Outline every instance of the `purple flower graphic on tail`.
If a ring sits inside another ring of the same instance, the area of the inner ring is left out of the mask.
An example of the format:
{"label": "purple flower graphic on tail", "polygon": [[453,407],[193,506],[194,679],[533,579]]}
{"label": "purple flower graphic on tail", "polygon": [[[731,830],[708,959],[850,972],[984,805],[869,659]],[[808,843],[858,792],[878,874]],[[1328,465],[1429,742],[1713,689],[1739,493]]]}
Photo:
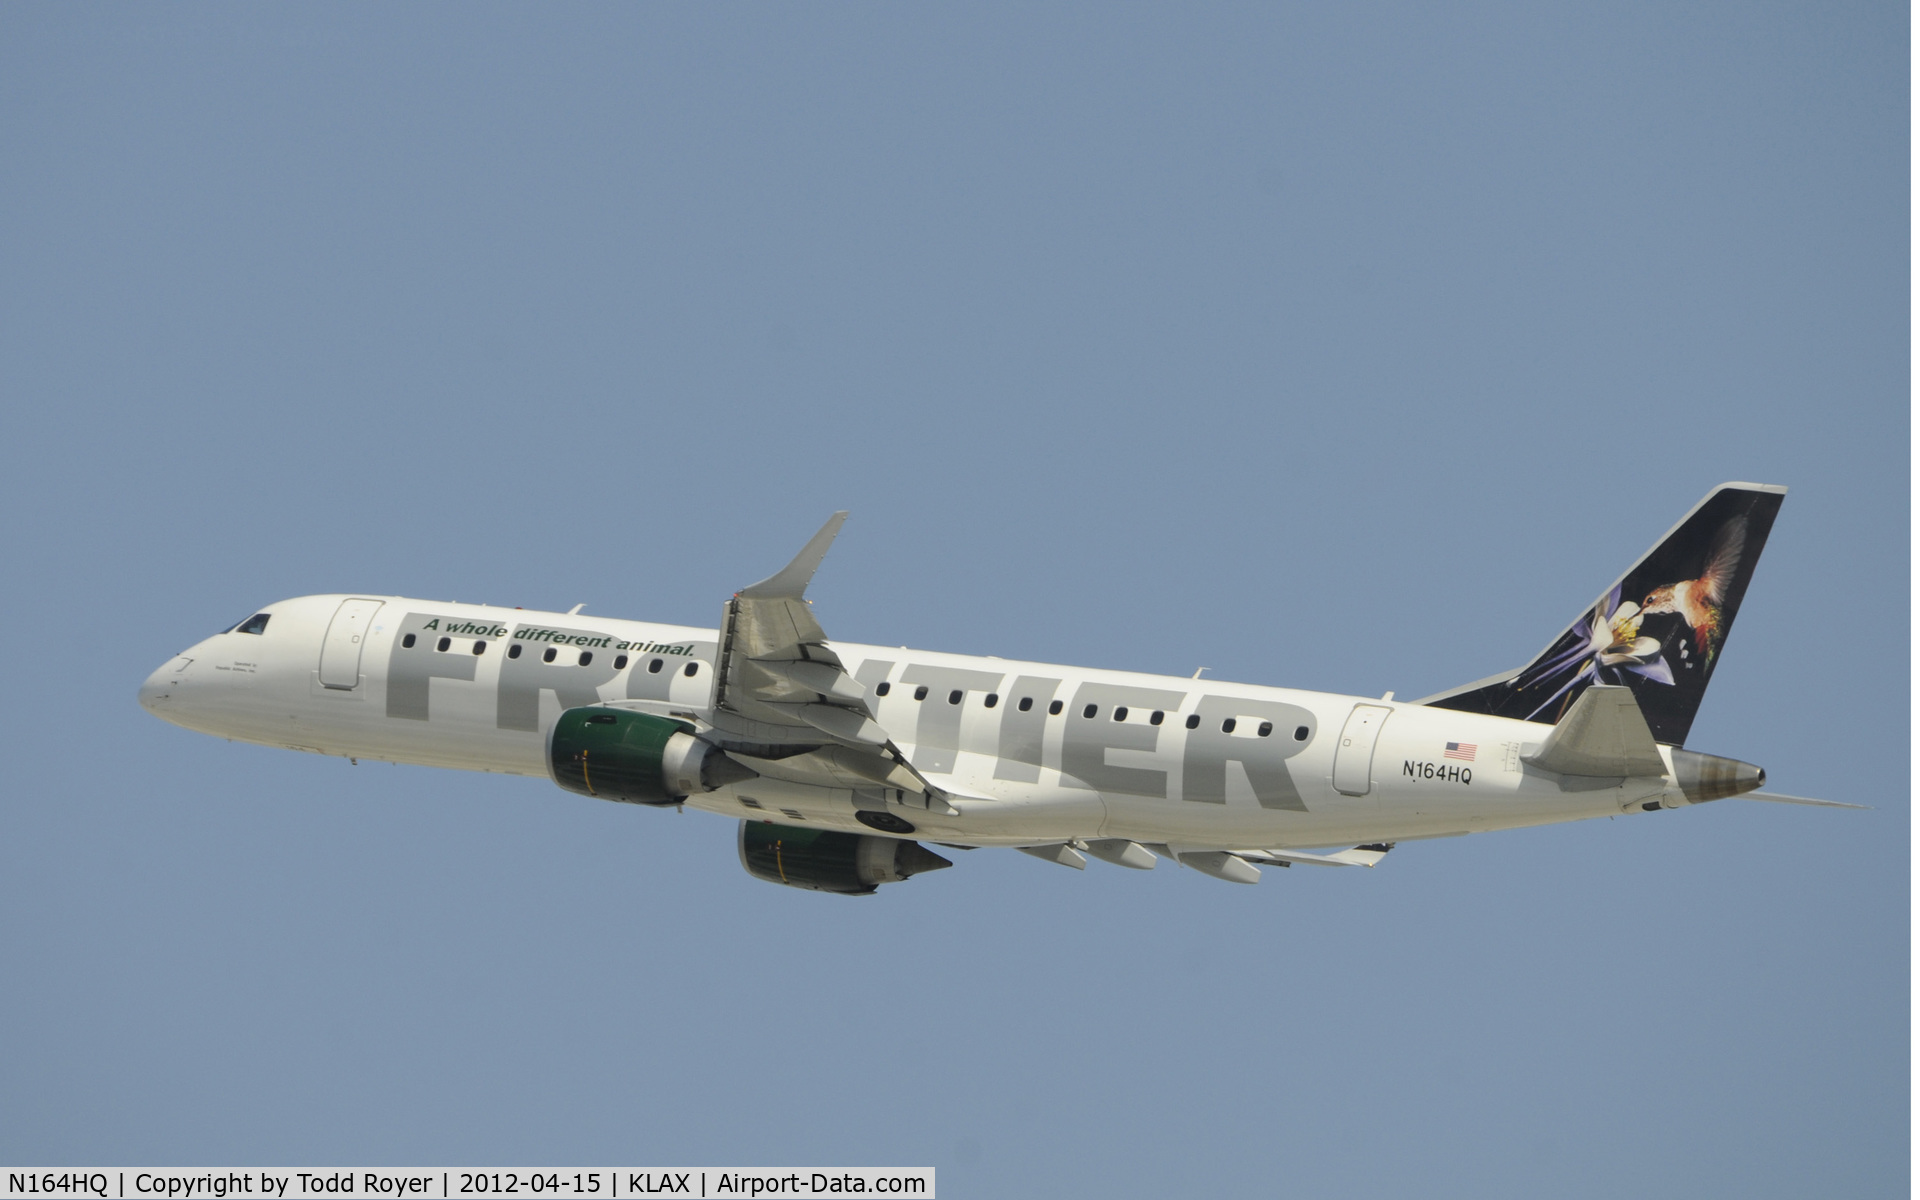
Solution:
{"label": "purple flower graphic on tail", "polygon": [[1515,682],[1522,689],[1558,681],[1559,685],[1527,718],[1539,717],[1583,682],[1625,683],[1626,672],[1669,686],[1674,682],[1673,671],[1663,655],[1660,640],[1639,634],[1645,611],[1634,601],[1621,602],[1622,589],[1617,584],[1557,641],[1553,649],[1525,671]]}

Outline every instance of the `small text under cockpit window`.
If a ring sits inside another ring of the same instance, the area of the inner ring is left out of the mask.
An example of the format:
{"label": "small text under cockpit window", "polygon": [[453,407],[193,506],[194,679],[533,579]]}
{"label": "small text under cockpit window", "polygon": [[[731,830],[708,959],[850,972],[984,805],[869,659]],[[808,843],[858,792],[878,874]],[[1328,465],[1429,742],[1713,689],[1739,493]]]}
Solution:
{"label": "small text under cockpit window", "polygon": [[261,613],[248,619],[235,628],[234,632],[250,634],[263,634],[270,619],[270,614]]}

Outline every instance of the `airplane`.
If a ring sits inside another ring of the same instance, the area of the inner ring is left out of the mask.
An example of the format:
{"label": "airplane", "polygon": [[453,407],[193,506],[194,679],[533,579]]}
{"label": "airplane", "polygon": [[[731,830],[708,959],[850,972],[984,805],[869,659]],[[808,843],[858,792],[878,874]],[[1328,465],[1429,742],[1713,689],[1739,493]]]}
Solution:
{"label": "airplane", "polygon": [[789,887],[856,896],[953,863],[922,842],[957,850],[1000,846],[1081,870],[1089,859],[1146,870],[1163,858],[1227,882],[1255,884],[1266,867],[1377,865],[1397,843],[1683,807],[1731,797],[1846,808],[1863,806],[1765,792],[1761,767],[1683,747],[1785,493],[1785,487],[1732,482],[1715,488],[1526,666],[1415,701],[1367,697],[838,642],[828,639],[804,593],[848,514],[836,512],[784,569],[726,600],[718,630],[656,623],[358,593],[303,596],[270,605],[167,661],[139,687],[139,703],[162,720],[220,737],[318,754],[547,778],[572,793],[640,806],[693,808],[738,819],[738,857],[750,876]]}

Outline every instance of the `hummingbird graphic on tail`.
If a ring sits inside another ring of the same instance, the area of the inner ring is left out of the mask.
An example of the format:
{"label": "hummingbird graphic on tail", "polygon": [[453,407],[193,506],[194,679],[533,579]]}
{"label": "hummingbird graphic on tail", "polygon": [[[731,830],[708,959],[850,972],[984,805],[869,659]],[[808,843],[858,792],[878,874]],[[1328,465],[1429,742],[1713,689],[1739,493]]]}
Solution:
{"label": "hummingbird graphic on tail", "polygon": [[1747,532],[1747,520],[1743,515],[1727,520],[1715,535],[1700,577],[1658,587],[1647,594],[1641,609],[1643,615],[1676,613],[1692,628],[1696,648],[1703,655],[1705,668],[1710,670],[1724,636],[1721,621],[1722,608],[1741,559]]}
{"label": "hummingbird graphic on tail", "polygon": [[1657,742],[1683,745],[1787,490],[1776,485],[1734,482],[1717,486],[1560,633],[1526,666],[1427,697],[1421,704],[1550,724],[1556,723],[1591,685],[1599,684],[1629,687]]}

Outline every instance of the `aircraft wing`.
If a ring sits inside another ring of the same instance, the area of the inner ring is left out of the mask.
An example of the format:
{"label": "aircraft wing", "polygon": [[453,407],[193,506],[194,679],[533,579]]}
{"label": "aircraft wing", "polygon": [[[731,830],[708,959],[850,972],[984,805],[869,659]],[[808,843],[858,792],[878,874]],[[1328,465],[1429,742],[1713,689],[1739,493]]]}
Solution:
{"label": "aircraft wing", "polygon": [[884,791],[889,802],[936,812],[954,813],[947,794],[914,768],[873,717],[865,687],[850,676],[814,616],[804,591],[848,514],[836,512],[783,570],[741,591],[727,602],[721,628],[710,739],[760,775],[820,786]]}
{"label": "aircraft wing", "polygon": [[1258,864],[1288,866],[1296,863],[1313,865],[1373,867],[1393,848],[1391,843],[1359,846],[1329,854],[1317,854],[1291,850],[1235,851],[1237,856]]}

